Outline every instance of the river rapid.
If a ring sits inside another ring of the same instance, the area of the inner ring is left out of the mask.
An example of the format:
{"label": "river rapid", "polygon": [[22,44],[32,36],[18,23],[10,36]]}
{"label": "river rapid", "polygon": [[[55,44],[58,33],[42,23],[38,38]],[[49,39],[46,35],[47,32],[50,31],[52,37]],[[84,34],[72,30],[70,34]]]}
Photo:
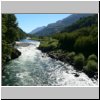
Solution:
{"label": "river rapid", "polygon": [[[9,62],[4,66],[5,68],[3,73],[2,74],[2,85],[5,86],[96,86],[98,85],[98,81],[93,79],[90,79],[85,73],[76,71],[72,66],[66,63],[66,65],[64,62],[58,61],[49,57],[44,53],[43,53],[39,50],[37,48],[40,44],[40,42],[38,41],[27,40],[24,40],[16,42],[16,48],[23,54],[17,58]],[[76,74],[80,75],[76,77],[75,74]]]}

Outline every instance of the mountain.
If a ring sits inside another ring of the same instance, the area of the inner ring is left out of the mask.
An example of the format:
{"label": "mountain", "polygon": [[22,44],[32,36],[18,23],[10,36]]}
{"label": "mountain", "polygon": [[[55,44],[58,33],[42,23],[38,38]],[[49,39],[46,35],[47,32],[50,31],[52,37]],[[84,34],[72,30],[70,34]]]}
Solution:
{"label": "mountain", "polygon": [[81,18],[91,16],[95,14],[73,14],[61,20],[58,20],[57,22],[49,24],[45,27],[37,32],[33,32],[36,33],[33,35],[40,36],[47,36],[52,34],[61,32],[64,28],[70,26],[71,25]]}
{"label": "mountain", "polygon": [[29,34],[33,34],[38,32],[44,29],[46,27],[44,26],[40,27],[39,27],[31,31]]}

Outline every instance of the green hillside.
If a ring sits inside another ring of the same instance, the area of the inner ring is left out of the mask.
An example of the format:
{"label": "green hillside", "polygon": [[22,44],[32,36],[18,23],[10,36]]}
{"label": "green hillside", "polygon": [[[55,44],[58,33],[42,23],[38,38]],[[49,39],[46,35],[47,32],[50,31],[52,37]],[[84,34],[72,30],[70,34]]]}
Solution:
{"label": "green hillside", "polygon": [[[65,28],[61,33],[59,33],[49,36],[51,37],[45,37],[49,39],[44,39],[42,40],[46,42],[42,42],[39,48],[43,51],[46,52],[48,52],[49,55],[54,58],[59,59],[65,62],[68,62],[73,65],[76,69],[81,70],[85,72],[91,77],[94,77],[92,76],[97,75],[98,65],[98,16],[96,15],[92,16],[91,16],[84,18],[79,19],[79,20],[70,26]],[[55,42],[55,40],[57,41],[59,42]],[[49,40],[49,44],[48,42]],[[54,40],[54,44],[53,42]],[[54,45],[51,45],[52,44]]]}
{"label": "green hillside", "polygon": [[61,20],[56,21],[58,22],[48,24],[48,25],[41,30],[36,32],[36,33],[33,32],[34,35],[39,36],[46,36],[53,35],[53,34],[61,32],[64,28],[70,26],[71,25],[81,18],[83,18],[88,16],[92,16],[95,14],[73,14],[69,16],[68,17]]}

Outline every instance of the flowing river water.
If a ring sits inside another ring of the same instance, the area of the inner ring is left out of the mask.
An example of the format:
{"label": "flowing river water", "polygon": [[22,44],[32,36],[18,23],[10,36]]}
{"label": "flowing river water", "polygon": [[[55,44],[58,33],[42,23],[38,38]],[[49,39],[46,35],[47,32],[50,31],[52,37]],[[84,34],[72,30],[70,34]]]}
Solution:
{"label": "flowing river water", "polygon": [[[6,67],[3,73],[2,78],[2,85],[7,86],[96,86],[98,85],[98,81],[93,79],[90,79],[85,73],[81,72],[77,72],[73,67],[73,66],[64,63],[60,61],[58,61],[47,56],[47,55],[43,53],[39,50],[36,48],[39,46],[40,42],[38,41],[26,40],[24,40],[16,43],[18,43],[17,49],[23,54],[17,58],[13,60],[8,63],[3,67]],[[74,75],[76,74],[80,75],[77,77]]]}

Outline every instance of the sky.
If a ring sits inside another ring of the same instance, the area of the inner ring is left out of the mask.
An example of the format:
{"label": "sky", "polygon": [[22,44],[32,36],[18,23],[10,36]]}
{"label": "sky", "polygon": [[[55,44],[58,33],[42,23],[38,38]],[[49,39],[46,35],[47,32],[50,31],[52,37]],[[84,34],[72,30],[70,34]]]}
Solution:
{"label": "sky", "polygon": [[68,16],[72,14],[15,14],[15,15],[17,18],[18,25],[21,29],[27,33],[31,32],[33,30],[38,27],[45,26],[46,26],[51,23],[55,23],[56,21],[61,20],[64,18],[68,17]]}

